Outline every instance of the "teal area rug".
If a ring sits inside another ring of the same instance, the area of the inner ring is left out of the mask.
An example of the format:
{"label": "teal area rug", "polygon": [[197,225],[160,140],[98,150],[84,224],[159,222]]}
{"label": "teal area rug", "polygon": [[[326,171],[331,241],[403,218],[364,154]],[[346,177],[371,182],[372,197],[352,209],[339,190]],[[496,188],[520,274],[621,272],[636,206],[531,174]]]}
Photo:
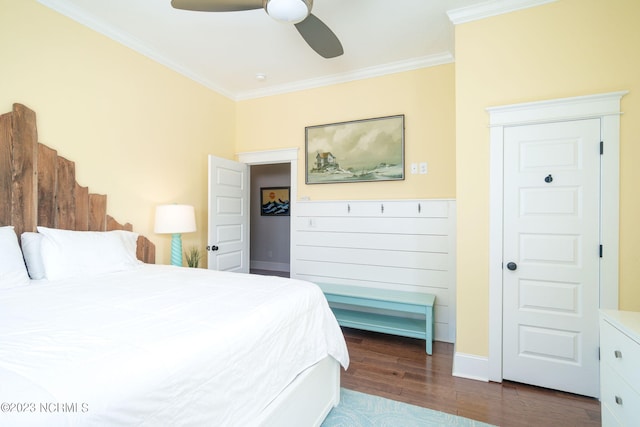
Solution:
{"label": "teal area rug", "polygon": [[342,388],[340,404],[331,411],[323,423],[322,427],[404,427],[417,426],[421,427],[432,426],[492,427],[491,425],[465,418],[380,397],[362,393]]}

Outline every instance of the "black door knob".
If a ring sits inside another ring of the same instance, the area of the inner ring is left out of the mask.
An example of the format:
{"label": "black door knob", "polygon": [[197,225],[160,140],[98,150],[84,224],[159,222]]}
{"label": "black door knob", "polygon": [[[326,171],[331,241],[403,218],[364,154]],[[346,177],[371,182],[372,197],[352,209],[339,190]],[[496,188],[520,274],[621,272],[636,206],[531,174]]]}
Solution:
{"label": "black door knob", "polygon": [[207,246],[207,250],[210,251],[216,251],[220,248],[217,246],[213,245],[211,246]]}
{"label": "black door knob", "polygon": [[513,262],[509,262],[507,265],[507,269],[513,271],[517,269],[517,264]]}

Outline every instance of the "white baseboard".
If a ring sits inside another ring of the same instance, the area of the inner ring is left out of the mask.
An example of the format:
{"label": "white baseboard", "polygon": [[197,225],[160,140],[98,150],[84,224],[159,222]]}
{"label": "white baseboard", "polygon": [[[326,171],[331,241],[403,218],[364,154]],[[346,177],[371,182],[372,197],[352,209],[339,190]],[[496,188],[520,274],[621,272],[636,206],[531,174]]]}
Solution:
{"label": "white baseboard", "polygon": [[250,268],[253,269],[273,271],[279,271],[286,272],[290,271],[290,264],[286,263],[269,262],[265,261],[251,260],[250,263]]}
{"label": "white baseboard", "polygon": [[458,377],[470,379],[487,382],[489,381],[489,367],[488,358],[479,356],[461,353],[454,350],[453,367],[452,375]]}

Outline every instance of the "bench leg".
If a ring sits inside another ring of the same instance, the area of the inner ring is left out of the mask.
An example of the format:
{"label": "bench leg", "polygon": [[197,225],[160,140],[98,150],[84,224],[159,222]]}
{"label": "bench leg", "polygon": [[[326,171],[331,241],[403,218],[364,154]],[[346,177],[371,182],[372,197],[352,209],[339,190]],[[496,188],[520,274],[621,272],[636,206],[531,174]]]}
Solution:
{"label": "bench leg", "polygon": [[433,321],[433,306],[427,307],[425,315],[426,319],[426,352],[428,355],[432,355],[433,335],[434,328]]}

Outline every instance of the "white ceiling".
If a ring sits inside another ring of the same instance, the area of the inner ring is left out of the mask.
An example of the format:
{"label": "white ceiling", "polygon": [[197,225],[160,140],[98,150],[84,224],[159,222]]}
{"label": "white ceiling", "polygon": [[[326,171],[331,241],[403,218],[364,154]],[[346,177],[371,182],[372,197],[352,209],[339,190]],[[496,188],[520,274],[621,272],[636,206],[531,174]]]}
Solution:
{"label": "white ceiling", "polygon": [[[345,54],[334,59],[324,59],[309,47],[292,24],[283,24],[272,19],[262,9],[237,12],[195,12],[172,9],[169,0],[37,0],[42,4],[118,41],[232,99],[240,100],[424,67],[453,61],[454,41],[453,25],[446,12],[456,9],[456,15],[467,15],[470,10],[480,8],[495,10],[507,3],[531,3],[532,0],[380,0],[315,0],[312,13],[329,26],[342,42]],[[267,77],[263,82],[255,78],[260,72]]]}

